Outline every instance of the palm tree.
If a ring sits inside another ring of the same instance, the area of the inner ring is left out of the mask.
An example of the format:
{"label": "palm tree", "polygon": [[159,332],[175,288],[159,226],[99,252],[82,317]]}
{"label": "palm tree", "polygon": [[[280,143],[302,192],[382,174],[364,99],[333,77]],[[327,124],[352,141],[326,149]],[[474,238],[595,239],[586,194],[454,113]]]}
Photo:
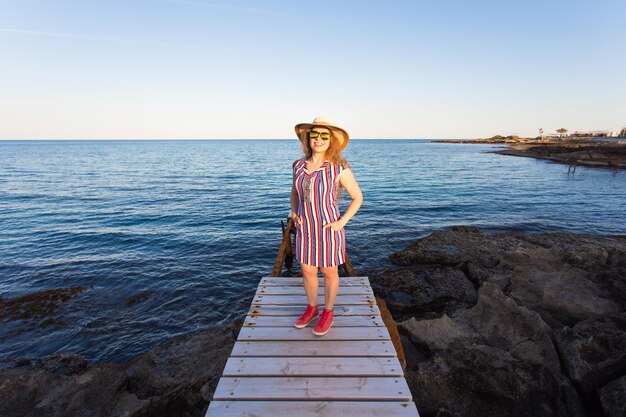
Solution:
{"label": "palm tree", "polygon": [[565,135],[568,131],[568,130],[564,128],[559,128],[561,129],[557,129],[556,132],[560,134],[560,136],[565,136]]}

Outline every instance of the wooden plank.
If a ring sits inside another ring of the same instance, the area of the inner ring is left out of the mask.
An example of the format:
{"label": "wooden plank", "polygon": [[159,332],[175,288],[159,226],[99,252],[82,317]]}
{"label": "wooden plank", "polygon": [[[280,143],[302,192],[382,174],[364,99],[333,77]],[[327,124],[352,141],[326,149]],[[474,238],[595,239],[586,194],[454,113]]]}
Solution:
{"label": "wooden plank", "polygon": [[293,327],[241,327],[237,340],[246,341],[273,340],[284,340],[288,341],[293,340],[313,340],[323,338],[324,341],[337,340],[391,340],[386,327],[333,327],[323,336],[317,336],[312,333],[313,326],[309,325],[308,327],[300,329]]}
{"label": "wooden plank", "polygon": [[[340,277],[340,285],[334,307],[335,321],[330,331],[324,336],[315,336],[311,331],[317,320],[305,328],[297,329],[292,325],[302,313],[307,302],[302,278],[263,277],[215,391],[205,417],[252,416],[262,417],[321,416],[361,417],[376,416],[392,417],[397,416],[420,417],[403,374],[402,365],[383,321],[367,277]],[[324,301],[323,278],[319,277],[318,304],[322,309]]]}
{"label": "wooden plank", "polygon": [[[260,285],[257,290],[256,295],[293,295],[306,294],[305,289],[303,285],[297,286],[266,286]],[[373,295],[372,288],[366,285],[360,286],[353,286],[339,287],[338,294],[345,295],[355,295],[359,294],[366,295]],[[318,287],[318,294],[323,295],[325,290],[325,287]]]}
{"label": "wooden plank", "polygon": [[[306,306],[308,302],[307,296],[303,293],[299,295],[256,295],[252,302],[253,304],[270,305],[299,305]],[[338,294],[333,305],[343,305],[348,304],[352,305],[361,304],[376,305],[375,297],[372,295],[342,295]],[[318,295],[318,305],[323,305],[325,302],[325,295]]]}
{"label": "wooden plank", "polygon": [[401,377],[227,377],[223,376],[219,381],[213,396],[214,400],[282,400],[353,401],[361,400],[376,401],[411,401],[412,397],[405,379]]}
{"label": "wooden plank", "polygon": [[[247,315],[243,324],[246,327],[293,327],[295,322],[299,316],[253,316]],[[333,327],[380,327],[385,325],[380,315],[364,316],[359,316],[335,315]]]}
{"label": "wooden plank", "polygon": [[[268,305],[252,304],[251,308],[248,313],[248,315],[264,316],[284,316],[301,315],[304,311],[304,304],[296,306],[284,305]],[[347,315],[381,315],[377,305],[337,305],[333,307],[334,316]]]}
{"label": "wooden plank", "polygon": [[[267,286],[272,285],[282,286],[289,285],[303,285],[303,277],[287,277],[283,278],[279,277],[267,277],[261,279],[259,285],[263,285]],[[365,277],[340,277],[339,280],[340,287],[342,286],[359,285],[370,285],[369,280]],[[324,278],[318,278],[318,283],[320,286],[324,286]]]}
{"label": "wooden plank", "polygon": [[356,377],[385,376],[403,376],[403,371],[399,361],[396,357],[351,357],[347,358],[339,357],[328,358],[324,357],[294,357],[276,358],[258,357],[236,358],[230,357],[227,362],[222,375],[227,376],[298,376],[302,377],[311,376],[347,376]]}
{"label": "wooden plank", "polygon": [[215,400],[210,403],[205,417],[332,417],[363,417],[370,416],[393,417],[419,417],[415,403],[408,401],[391,401],[385,402],[363,401],[219,401]]}
{"label": "wooden plank", "polygon": [[[265,285],[275,284],[276,285],[290,285],[294,284],[303,283],[304,277],[300,276],[298,277],[262,277],[260,280],[260,284]],[[339,279],[340,283],[364,285],[369,285],[369,277],[350,277],[340,276]],[[318,275],[318,282],[323,283],[325,279],[322,275]]]}
{"label": "wooden plank", "polygon": [[323,356],[330,357],[334,356],[349,357],[378,356],[397,356],[392,341],[382,340],[356,341],[352,340],[337,341],[331,340],[322,342],[323,338],[319,340],[303,341],[299,340],[289,341],[236,341],[230,356],[232,357],[254,356],[259,357],[282,357],[305,356]]}

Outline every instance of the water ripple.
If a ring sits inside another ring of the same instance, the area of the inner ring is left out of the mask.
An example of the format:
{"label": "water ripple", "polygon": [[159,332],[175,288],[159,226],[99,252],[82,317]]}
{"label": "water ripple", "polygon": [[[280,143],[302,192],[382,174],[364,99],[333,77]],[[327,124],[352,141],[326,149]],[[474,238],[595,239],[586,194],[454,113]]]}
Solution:
{"label": "water ripple", "polygon": [[[215,323],[226,322],[246,312],[261,276],[270,274],[281,238],[281,223],[290,211],[291,164],[301,153],[296,139],[283,141],[0,141],[0,296],[10,298],[36,291],[79,285],[87,289],[61,308],[65,324],[55,331],[25,322],[0,322],[0,358],[26,356],[32,358],[62,350],[78,352],[93,361],[122,361],[145,351],[172,336]],[[537,160],[484,153],[496,146],[436,144],[418,140],[353,140],[345,153],[364,194],[364,204],[346,228],[348,250],[356,269],[390,266],[387,257],[415,239],[453,225],[475,225],[491,231],[520,230],[534,233],[557,230],[609,234],[626,234],[626,174],[578,167],[574,175],[567,173],[567,166]],[[349,203],[348,195],[339,207],[343,213]]]}

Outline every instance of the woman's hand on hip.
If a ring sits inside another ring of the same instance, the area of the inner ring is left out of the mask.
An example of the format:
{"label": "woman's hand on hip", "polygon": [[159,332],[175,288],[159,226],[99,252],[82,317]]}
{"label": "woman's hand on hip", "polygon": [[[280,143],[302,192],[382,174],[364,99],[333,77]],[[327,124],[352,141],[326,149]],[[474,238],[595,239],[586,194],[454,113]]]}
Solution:
{"label": "woman's hand on hip", "polygon": [[324,225],[323,228],[325,229],[329,227],[334,231],[337,232],[342,230],[344,226],[343,222],[339,221],[341,220],[336,220],[338,221],[331,222]]}

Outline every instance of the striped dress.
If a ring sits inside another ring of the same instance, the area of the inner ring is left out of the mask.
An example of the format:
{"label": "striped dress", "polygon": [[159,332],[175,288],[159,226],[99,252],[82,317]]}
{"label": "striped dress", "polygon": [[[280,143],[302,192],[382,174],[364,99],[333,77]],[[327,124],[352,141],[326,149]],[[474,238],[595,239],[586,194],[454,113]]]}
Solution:
{"label": "striped dress", "polygon": [[338,176],[344,169],[349,168],[349,164],[341,165],[325,161],[317,170],[310,174],[306,170],[306,157],[293,162],[294,182],[299,198],[298,213],[302,223],[296,228],[295,254],[297,261],[309,265],[320,267],[330,267],[345,263],[345,230],[334,231],[329,227],[323,230],[323,225],[338,220],[341,216],[336,200],[336,194],[338,186]]}

